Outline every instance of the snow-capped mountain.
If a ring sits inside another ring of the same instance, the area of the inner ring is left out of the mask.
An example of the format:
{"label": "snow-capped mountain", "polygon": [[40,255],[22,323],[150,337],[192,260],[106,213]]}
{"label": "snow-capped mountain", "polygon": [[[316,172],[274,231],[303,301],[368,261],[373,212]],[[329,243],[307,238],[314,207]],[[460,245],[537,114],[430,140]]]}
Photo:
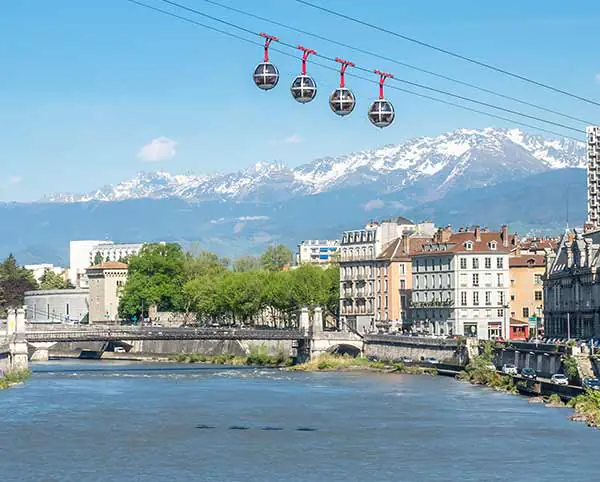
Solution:
{"label": "snow-capped mountain", "polygon": [[390,193],[404,190],[418,192],[420,202],[441,197],[450,190],[483,187],[554,169],[569,167],[585,168],[585,144],[567,139],[548,139],[541,136],[530,135],[518,129],[487,128],[482,130],[461,129],[435,137],[420,137],[395,145],[334,157],[322,158],[296,168],[290,168],[281,163],[260,162],[248,169],[236,172],[201,176],[191,175],[172,175],[166,172],[140,173],[135,178],[85,194],[59,194],[46,197],[44,201],[69,203],[92,201],[115,201],[146,198],[154,199],[177,198],[189,201],[229,200],[248,201],[274,201],[360,186],[378,193]]}

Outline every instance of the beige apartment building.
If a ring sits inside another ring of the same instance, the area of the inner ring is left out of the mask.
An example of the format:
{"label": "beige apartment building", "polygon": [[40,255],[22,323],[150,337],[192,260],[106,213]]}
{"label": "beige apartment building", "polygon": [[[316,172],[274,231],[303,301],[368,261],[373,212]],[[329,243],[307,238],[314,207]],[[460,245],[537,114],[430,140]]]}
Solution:
{"label": "beige apartment building", "polygon": [[[347,231],[343,233],[340,245],[340,324],[362,333],[374,328],[378,312],[380,318],[386,316],[386,291],[387,293],[387,320],[400,315],[390,313],[392,291],[390,284],[391,271],[397,269],[389,267],[389,261],[393,256],[393,248],[383,260],[379,258],[389,247],[391,242],[397,240],[406,235],[432,236],[435,231],[434,223],[428,222],[416,224],[405,218],[399,217],[391,220],[369,223],[364,229]],[[394,282],[400,284],[400,279],[394,278]],[[396,289],[392,295],[398,294]],[[388,283],[386,290],[386,279]]]}
{"label": "beige apartment building", "polygon": [[118,319],[118,307],[122,289],[127,280],[128,272],[128,265],[124,263],[112,261],[108,261],[98,265],[92,266],[86,269],[86,274],[89,281],[89,323],[115,323]]}

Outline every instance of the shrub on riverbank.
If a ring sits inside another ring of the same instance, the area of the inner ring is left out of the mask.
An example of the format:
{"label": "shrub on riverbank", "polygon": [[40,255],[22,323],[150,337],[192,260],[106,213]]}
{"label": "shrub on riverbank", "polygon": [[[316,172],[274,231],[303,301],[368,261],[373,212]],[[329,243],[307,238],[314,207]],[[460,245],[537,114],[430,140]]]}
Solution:
{"label": "shrub on riverbank", "polygon": [[362,357],[353,358],[346,355],[341,356],[330,354],[323,354],[305,363],[291,367],[291,370],[298,371],[331,371],[347,369],[381,369],[385,368],[385,363],[378,361],[370,361],[369,359]]}
{"label": "shrub on riverbank", "polygon": [[27,380],[31,375],[31,370],[13,370],[5,373],[0,379],[0,390],[8,388],[13,385],[21,383]]}
{"label": "shrub on riverbank", "polygon": [[595,427],[600,427],[600,392],[587,389],[585,393],[574,398],[569,401],[568,406],[574,409],[577,414],[571,418],[581,419],[587,422],[588,425]]}
{"label": "shrub on riverbank", "polygon": [[473,384],[488,386],[495,389],[502,390],[512,393],[516,393],[517,389],[512,377],[508,375],[500,375],[492,365],[493,355],[494,355],[492,343],[486,343],[483,347],[480,355],[473,358],[465,368],[465,370],[457,375],[458,380],[468,381]]}
{"label": "shrub on riverbank", "polygon": [[253,352],[247,356],[238,356],[230,354],[211,355],[207,355],[196,353],[176,355],[170,358],[173,361],[181,363],[202,363],[220,365],[232,365],[239,366],[243,365],[256,366],[276,366],[278,367],[291,365],[292,359],[288,357],[282,352],[275,355],[269,355],[260,351]]}

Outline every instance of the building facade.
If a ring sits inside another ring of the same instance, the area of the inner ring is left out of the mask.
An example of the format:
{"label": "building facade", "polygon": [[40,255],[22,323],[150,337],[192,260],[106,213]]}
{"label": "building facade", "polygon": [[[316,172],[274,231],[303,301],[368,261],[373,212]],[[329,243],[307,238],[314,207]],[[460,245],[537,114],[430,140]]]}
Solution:
{"label": "building facade", "polygon": [[587,180],[588,190],[587,194],[588,214],[588,221],[586,227],[593,229],[600,227],[600,126],[589,126],[586,131],[587,133]]}
{"label": "building facade", "polygon": [[296,265],[308,264],[327,265],[336,260],[339,247],[339,240],[303,240],[298,246],[298,250],[296,254]]}
{"label": "building facade", "polygon": [[137,255],[143,247],[145,243],[114,243],[110,242],[100,244],[93,247],[89,254],[89,266],[93,266],[98,258],[105,262],[113,261],[117,262],[125,260],[129,256]]}
{"label": "building facade", "polygon": [[122,290],[127,280],[128,270],[127,264],[113,261],[109,261],[101,264],[89,267],[85,272],[89,281],[89,323],[115,323],[118,319],[118,308]]}
{"label": "building facade", "polygon": [[556,254],[552,253],[548,255],[547,268],[544,285],[544,324],[546,337],[571,338],[583,338],[600,337],[600,280],[598,276],[600,265],[598,258],[600,254],[600,229],[583,233],[579,230],[573,230],[565,234]]}
{"label": "building facade", "polygon": [[[433,223],[427,222],[416,224],[405,218],[400,217],[390,220],[369,223],[364,229],[343,232],[340,248],[340,323],[352,329],[363,332],[375,329],[376,313],[380,316],[385,316],[385,279],[390,276],[385,259],[378,259],[391,242],[407,235],[432,235],[435,230]],[[389,318],[390,295],[388,291],[388,316]],[[379,285],[380,289],[378,296],[375,294]],[[378,309],[376,298],[379,299],[380,306]]]}
{"label": "building facade", "polygon": [[25,292],[24,301],[26,308],[26,318],[29,323],[78,323],[86,320],[88,312],[88,289],[65,289],[63,290],[43,290],[29,291]]}
{"label": "building facade", "polygon": [[453,234],[451,227],[439,229],[431,243],[424,244],[420,251],[412,256],[412,308],[411,313],[413,329],[418,332],[427,332],[438,335],[461,335],[486,339],[508,337],[509,331],[508,295],[509,265],[509,253],[517,238],[509,236],[507,226],[502,226],[501,231],[492,232],[476,227],[470,231],[467,227]]}
{"label": "building facade", "polygon": [[55,266],[49,263],[45,263],[41,264],[36,264],[24,265],[24,268],[31,271],[36,280],[39,282],[45,273],[46,271],[50,271],[57,275],[62,276],[65,280],[68,279],[68,271],[64,268]]}
{"label": "building facade", "polygon": [[85,271],[90,265],[90,253],[97,245],[105,243],[111,243],[110,241],[94,240],[78,240],[76,241],[70,241],[69,248],[69,279],[74,286],[79,287],[87,287],[87,284],[85,280]]}

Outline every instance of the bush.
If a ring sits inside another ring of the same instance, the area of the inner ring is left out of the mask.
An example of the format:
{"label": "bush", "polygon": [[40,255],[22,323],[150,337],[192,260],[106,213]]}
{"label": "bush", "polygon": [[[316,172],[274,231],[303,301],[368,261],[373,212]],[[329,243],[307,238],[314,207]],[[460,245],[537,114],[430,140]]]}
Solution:
{"label": "bush", "polygon": [[8,388],[12,385],[24,382],[31,376],[31,371],[26,369],[27,370],[14,370],[6,372],[4,374],[0,379],[0,390]]}
{"label": "bush", "polygon": [[578,365],[576,359],[572,357],[566,357],[562,359],[562,363],[565,375],[567,375],[570,380],[573,381],[577,380],[579,375],[578,370]]}

